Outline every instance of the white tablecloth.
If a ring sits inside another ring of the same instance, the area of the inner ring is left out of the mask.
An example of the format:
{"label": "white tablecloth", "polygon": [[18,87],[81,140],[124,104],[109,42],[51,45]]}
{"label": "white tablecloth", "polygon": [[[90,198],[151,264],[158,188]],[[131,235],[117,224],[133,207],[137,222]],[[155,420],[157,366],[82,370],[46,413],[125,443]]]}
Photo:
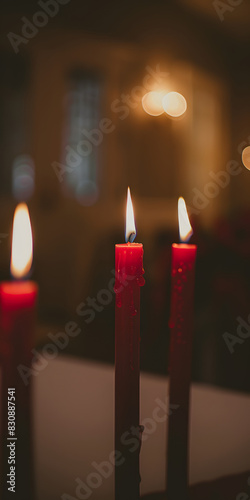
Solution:
{"label": "white tablecloth", "polygon": [[[107,461],[113,448],[114,406],[114,370],[111,366],[83,361],[69,357],[61,356],[49,362],[48,366],[33,379],[35,432],[35,451],[37,494],[38,500],[53,500],[63,498],[64,492],[72,496],[72,500],[78,498],[76,494],[76,477],[85,482],[91,473],[96,472],[92,464]],[[250,462],[250,396],[217,389],[212,387],[193,384],[191,393],[190,483],[213,479],[222,475],[240,472],[248,469]],[[158,423],[142,446],[141,459],[142,493],[164,489],[166,442],[166,423]],[[156,398],[165,401],[168,393],[168,378],[141,373],[141,423],[144,419],[152,418],[153,411],[157,405]],[[84,498],[112,500],[114,496],[113,491],[114,477],[112,473],[107,479],[103,479],[101,485]]]}

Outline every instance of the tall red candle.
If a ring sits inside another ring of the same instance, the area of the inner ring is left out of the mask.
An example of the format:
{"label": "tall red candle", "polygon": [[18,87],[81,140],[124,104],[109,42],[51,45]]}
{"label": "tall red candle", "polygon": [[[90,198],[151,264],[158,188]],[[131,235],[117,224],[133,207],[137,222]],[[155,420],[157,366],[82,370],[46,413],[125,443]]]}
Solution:
{"label": "tall red candle", "polygon": [[[170,387],[169,391],[170,417],[168,421],[167,479],[167,500],[174,500],[179,499],[186,500],[188,496],[188,457],[189,451],[188,447],[189,423],[189,399],[191,376],[192,342],[193,332],[193,307],[195,272],[195,263],[197,247],[186,243],[172,244],[172,283],[170,327],[171,331],[170,348]],[[180,198],[178,204],[179,226],[181,241],[187,241],[192,234],[192,230],[187,213],[184,199]],[[171,412],[171,405],[178,405],[178,408]]]}
{"label": "tall red candle", "polygon": [[32,236],[27,206],[21,203],[17,208],[14,216],[12,249],[11,270],[12,274],[18,281],[2,283],[0,287],[0,350],[2,379],[1,392],[1,419],[2,423],[1,430],[1,483],[2,499],[7,500],[14,497],[18,500],[32,500],[34,496],[33,485],[32,432],[31,399],[31,393],[30,378],[20,376],[30,367],[31,363],[33,343],[35,309],[37,293],[37,285],[30,281],[21,280],[29,271],[32,261]]}
{"label": "tall red candle", "polygon": [[139,454],[140,450],[139,402],[140,346],[140,287],[144,285],[143,254],[143,245],[132,243],[136,235],[133,210],[130,193],[128,189],[126,232],[126,244],[115,245],[115,261],[116,281],[115,285],[116,299],[115,346],[115,447],[116,453],[115,482],[115,500],[138,500],[140,496]]}

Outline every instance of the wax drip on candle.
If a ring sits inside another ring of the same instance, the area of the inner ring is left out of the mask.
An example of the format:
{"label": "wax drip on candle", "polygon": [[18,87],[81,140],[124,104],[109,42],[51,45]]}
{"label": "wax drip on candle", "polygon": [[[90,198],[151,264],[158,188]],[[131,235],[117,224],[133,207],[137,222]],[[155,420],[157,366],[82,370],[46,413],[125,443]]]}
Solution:
{"label": "wax drip on candle", "polygon": [[144,286],[145,282],[145,280],[143,276],[144,273],[145,275],[145,271],[143,267],[140,274],[138,274],[137,278],[136,276],[136,281],[139,287],[140,286]]}
{"label": "wax drip on candle", "polygon": [[[125,262],[121,262],[121,257],[119,254],[118,268],[118,272],[115,279],[114,291],[116,295],[116,305],[120,308],[122,304],[122,291],[125,287],[130,285],[127,282],[127,276],[125,267],[119,267]],[[137,285],[141,287],[145,285],[145,280],[143,276],[145,274],[145,270],[142,266],[141,269],[136,272],[136,270],[132,268],[131,267],[131,272],[135,274],[132,275],[132,281],[130,275],[130,282],[135,280]],[[131,307],[133,307],[132,302],[131,303]]]}

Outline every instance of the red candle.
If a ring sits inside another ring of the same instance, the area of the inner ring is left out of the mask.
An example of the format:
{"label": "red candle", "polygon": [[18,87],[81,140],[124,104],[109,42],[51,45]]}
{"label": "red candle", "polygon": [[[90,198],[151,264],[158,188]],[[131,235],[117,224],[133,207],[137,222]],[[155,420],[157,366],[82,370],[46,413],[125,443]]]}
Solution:
{"label": "red candle", "polygon": [[[189,399],[191,376],[192,341],[193,333],[193,306],[195,271],[195,263],[197,247],[186,243],[172,244],[172,283],[170,327],[171,331],[170,348],[170,381],[169,398],[170,410],[172,405],[178,405],[178,409],[173,411],[168,421],[168,442],[167,465],[167,500],[186,499],[188,492],[188,442],[189,420]],[[178,204],[179,228],[181,241],[187,242],[192,234],[192,230],[187,213],[184,199],[180,198]]]}
{"label": "red candle", "polygon": [[115,444],[116,456],[115,479],[115,500],[138,500],[140,496],[139,454],[140,450],[139,402],[140,344],[140,287],[144,285],[143,254],[143,245],[132,243],[136,235],[132,203],[129,188],[128,191],[126,227],[126,244],[115,245],[115,261],[116,281],[115,285],[116,301],[115,346]]}
{"label": "red candle", "polygon": [[0,286],[0,348],[2,379],[1,395],[2,409],[1,445],[2,493],[1,497],[7,500],[13,498],[13,491],[17,500],[27,499],[32,500],[34,494],[33,487],[33,467],[31,433],[32,428],[31,413],[31,392],[30,379],[20,375],[30,368],[32,355],[34,327],[34,316],[37,293],[37,285],[30,281],[21,280],[29,271],[32,263],[33,243],[28,210],[26,204],[20,204],[15,211],[13,227],[11,267],[11,272],[16,281],[3,283]]}

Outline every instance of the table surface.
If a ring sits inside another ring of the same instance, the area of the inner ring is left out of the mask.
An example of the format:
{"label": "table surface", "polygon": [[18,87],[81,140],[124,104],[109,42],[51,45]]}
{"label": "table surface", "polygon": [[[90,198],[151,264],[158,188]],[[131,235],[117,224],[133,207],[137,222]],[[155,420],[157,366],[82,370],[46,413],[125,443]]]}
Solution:
{"label": "table surface", "polygon": [[[85,484],[87,479],[92,478],[95,466],[108,461],[113,448],[114,404],[114,370],[112,366],[99,364],[64,356],[58,356],[33,378],[35,449],[37,500],[63,498],[64,493],[76,498],[77,477]],[[193,384],[191,390],[190,466],[190,484],[212,480],[221,476],[234,474],[249,470],[250,458],[250,396],[217,389],[209,386]],[[146,427],[146,438],[142,446],[141,457],[142,494],[164,490],[167,434],[166,429],[166,422],[155,422],[153,417],[156,406],[166,404],[168,391],[168,378],[141,373],[141,421]],[[112,500],[114,496],[114,477],[111,468],[109,477],[102,480],[102,484],[93,491],[92,500]],[[238,492],[245,491],[250,494],[250,486],[246,485]]]}
{"label": "table surface", "polygon": [[[250,500],[250,470],[247,472],[235,475],[227,476],[208,482],[202,482],[189,487],[189,500]],[[153,493],[142,497],[142,500],[167,500],[165,493]]]}

